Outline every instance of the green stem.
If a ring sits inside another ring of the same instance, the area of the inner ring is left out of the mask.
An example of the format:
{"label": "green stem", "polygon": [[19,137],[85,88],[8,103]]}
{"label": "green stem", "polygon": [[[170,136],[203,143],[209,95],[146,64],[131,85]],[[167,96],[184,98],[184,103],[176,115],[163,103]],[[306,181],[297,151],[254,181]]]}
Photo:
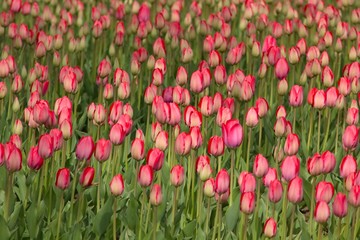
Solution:
{"label": "green stem", "polygon": [[9,216],[9,209],[10,197],[12,193],[13,175],[13,173],[11,172],[9,172],[8,175],[7,187],[4,206],[4,218],[7,223]]}
{"label": "green stem", "polygon": [[101,207],[101,202],[100,204],[101,199],[101,195],[102,179],[102,163],[99,162],[98,165],[99,169],[98,167],[98,172],[99,184],[97,190],[97,211],[98,213]]}
{"label": "green stem", "polygon": [[317,144],[317,152],[320,153],[320,140],[321,124],[321,110],[319,110],[318,115],[318,131],[317,135],[318,133]]}
{"label": "green stem", "polygon": [[212,240],[215,240],[216,233],[217,229],[218,219],[220,204],[220,201],[217,201],[217,204],[215,217],[215,221],[213,227],[214,225],[213,229],[214,229],[213,231]]}
{"label": "green stem", "polygon": [[81,213],[84,197],[84,192],[82,189],[79,194],[79,202],[77,216],[77,221],[78,223],[81,219],[80,216],[81,218]]}
{"label": "green stem", "polygon": [[176,187],[174,191],[173,203],[172,216],[172,234],[176,233],[175,232],[175,219],[177,208],[177,199],[178,191],[178,187]]}
{"label": "green stem", "polygon": [[137,239],[141,240],[142,238],[141,239],[142,231],[142,225],[143,219],[144,209],[146,202],[146,192],[145,188],[142,188],[142,202],[141,207],[140,218],[139,225],[138,234],[139,238]]}
{"label": "green stem", "polygon": [[327,123],[325,137],[323,143],[322,149],[325,150],[328,138],[330,128],[331,118],[331,114],[328,108],[326,111],[327,119]]}
{"label": "green stem", "polygon": [[206,237],[208,234],[209,230],[209,226],[210,212],[211,208],[210,210],[211,198],[208,198],[207,211],[206,220],[205,231]]}
{"label": "green stem", "polygon": [[58,240],[60,235],[61,220],[62,216],[62,210],[64,206],[64,193],[62,190],[60,198],[60,204],[58,212],[58,220],[57,225],[56,240]]}
{"label": "green stem", "polygon": [[258,178],[257,180],[256,191],[257,189],[256,197],[254,218],[255,226],[253,228],[253,239],[258,239],[257,235],[258,231],[257,232],[259,220],[261,223],[261,218],[260,220],[258,216],[260,205],[260,194],[261,182],[261,178]]}
{"label": "green stem", "polygon": [[341,239],[341,232],[342,222],[342,218],[339,218],[339,221],[337,225],[337,232],[336,230],[337,234],[337,239]]}
{"label": "green stem", "polygon": [[76,187],[77,181],[76,182],[77,178],[77,175],[78,171],[79,161],[76,161],[75,166],[74,178],[72,184],[72,188],[70,206],[70,213],[69,226],[72,226],[73,215],[73,211],[74,199]]}
{"label": "green stem", "polygon": [[316,181],[316,177],[314,177],[312,181],[311,198],[310,214],[309,225],[309,233],[311,237],[313,233],[312,231],[313,227],[312,228],[313,222],[313,217],[314,207],[315,191]]}
{"label": "green stem", "polygon": [[233,194],[235,178],[234,168],[235,162],[235,149],[233,149],[229,150],[231,151],[231,169],[230,186],[230,206],[232,205],[233,201]]}
{"label": "green stem", "polygon": [[116,226],[117,210],[117,198],[114,199],[113,212],[113,239],[116,240],[117,238],[116,230]]}
{"label": "green stem", "polygon": [[243,214],[244,221],[242,235],[242,239],[245,240],[247,239],[247,231],[248,219],[248,215],[244,213]]}
{"label": "green stem", "polygon": [[356,208],[354,208],[354,210],[352,214],[353,214],[352,219],[352,230],[353,228],[352,235],[352,240],[355,240],[356,238],[356,225],[357,221],[355,220],[357,220],[357,216],[355,215],[357,215]]}
{"label": "green stem", "polygon": [[322,238],[323,232],[323,228],[322,224],[319,224],[318,227],[318,240],[321,240]]}
{"label": "green stem", "polygon": [[218,201],[219,203],[219,216],[218,214],[219,219],[218,226],[219,230],[218,228],[218,239],[221,239],[221,235],[222,219],[222,206],[220,202],[221,201],[220,198],[220,196]]}
{"label": "green stem", "polygon": [[282,229],[283,233],[282,231],[282,237],[283,235],[282,239],[286,239],[287,227],[287,221],[286,217],[287,207],[287,196],[286,192],[287,194],[286,188],[287,190],[286,183],[284,183],[283,190],[284,188],[283,201],[282,211],[283,217],[282,215],[283,220],[282,218],[283,224]]}
{"label": "green stem", "polygon": [[251,141],[252,133],[252,128],[250,128],[249,131],[248,140],[247,153],[246,157],[247,155],[246,170],[247,171],[249,171],[250,154]]}
{"label": "green stem", "polygon": [[335,144],[335,148],[334,152],[335,156],[337,155],[338,143],[339,128],[340,120],[340,109],[337,114],[337,118],[336,129]]}
{"label": "green stem", "polygon": [[309,120],[310,126],[308,138],[307,145],[308,152],[310,149],[310,142],[313,136],[312,137],[313,125],[313,110],[311,107],[310,112],[310,122]]}
{"label": "green stem", "polygon": [[289,237],[290,235],[290,240],[294,239],[293,238],[293,234],[294,222],[295,213],[296,209],[296,205],[293,205],[291,216],[291,222],[290,229],[290,233]]}
{"label": "green stem", "polygon": [[157,208],[158,207],[154,206],[153,211],[153,240],[156,240],[157,226]]}
{"label": "green stem", "polygon": [[44,180],[45,170],[43,167],[41,170],[41,175],[39,175],[40,177],[39,189],[38,198],[38,205],[40,205],[41,197],[42,197],[43,185]]}
{"label": "green stem", "polygon": [[67,142],[65,141],[63,142],[62,151],[62,156],[61,167],[65,167],[66,156],[66,152]]}
{"label": "green stem", "polygon": [[292,123],[293,132],[296,133],[296,107],[293,107],[294,112],[293,119],[293,125]]}

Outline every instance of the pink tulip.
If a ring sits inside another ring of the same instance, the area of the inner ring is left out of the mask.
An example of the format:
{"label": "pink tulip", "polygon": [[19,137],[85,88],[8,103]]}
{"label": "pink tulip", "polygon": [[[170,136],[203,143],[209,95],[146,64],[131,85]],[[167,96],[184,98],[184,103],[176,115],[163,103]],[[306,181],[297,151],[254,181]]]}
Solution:
{"label": "pink tulip", "polygon": [[350,125],[352,126],[347,126],[343,134],[342,138],[342,142],[343,148],[347,151],[352,151],[358,146],[359,140],[359,128],[358,128],[354,125]]}
{"label": "pink tulip", "polygon": [[146,187],[151,185],[153,178],[153,168],[149,165],[143,165],[142,167],[141,165],[138,175],[138,183],[139,183],[141,187]]}
{"label": "pink tulip", "polygon": [[317,202],[315,207],[314,214],[314,218],[316,222],[321,223],[325,223],[328,219],[330,216],[330,209],[328,205],[325,201],[320,201],[318,202]]}
{"label": "pink tulip", "polygon": [[117,123],[113,125],[110,130],[109,137],[110,141],[115,145],[119,145],[122,144],[125,138],[126,134],[121,124]]}
{"label": "pink tulip", "polygon": [[150,192],[150,203],[155,206],[159,206],[162,202],[162,190],[160,185],[156,184],[154,184]]}
{"label": "pink tulip", "polygon": [[348,200],[351,205],[355,207],[359,207],[360,205],[360,186],[356,185],[355,186],[354,185],[350,191],[349,190]]}
{"label": "pink tulip", "polygon": [[289,67],[287,62],[285,58],[281,58],[276,62],[275,69],[275,73],[276,77],[280,80],[286,78],[286,75],[287,77],[289,71]]}
{"label": "pink tulip", "polygon": [[190,128],[191,144],[191,148],[193,149],[197,149],[202,146],[203,140],[203,139],[200,128],[198,127],[192,127]]}
{"label": "pink tulip", "polygon": [[290,91],[289,98],[289,102],[290,106],[297,107],[301,106],[303,101],[303,89],[302,87],[298,85],[294,85],[291,89]]}
{"label": "pink tulip", "polygon": [[281,168],[282,176],[286,181],[290,181],[299,175],[300,165],[300,160],[295,156],[287,156],[283,161],[280,168]]}
{"label": "pink tulip", "polygon": [[170,172],[170,181],[173,186],[178,187],[182,185],[184,181],[184,169],[181,165],[177,165],[173,167]]}
{"label": "pink tulip", "polygon": [[159,149],[155,148],[153,148],[149,150],[147,154],[146,161],[149,166],[151,166],[154,171],[157,171],[161,169],[163,165],[164,161],[164,152]]}
{"label": "pink tulip", "polygon": [[53,154],[54,148],[53,139],[50,134],[44,134],[39,138],[38,147],[38,152],[41,157],[45,159],[46,159],[52,156]]}
{"label": "pink tulip", "polygon": [[334,194],[334,188],[331,182],[322,181],[318,183],[315,189],[315,198],[317,202],[319,201],[323,201],[327,203],[329,203],[331,200]]}
{"label": "pink tulip", "polygon": [[267,238],[271,238],[275,236],[276,236],[277,229],[277,225],[276,221],[272,218],[268,218],[265,223],[264,226],[263,230],[264,234]]}
{"label": "pink tulip", "polygon": [[294,155],[296,155],[299,149],[300,143],[299,137],[294,133],[291,133],[287,135],[286,140],[284,146],[284,150],[285,154],[289,156]]}
{"label": "pink tulip", "polygon": [[[241,193],[250,192],[254,192],[256,187],[256,181],[254,177],[251,173],[245,172],[241,172],[238,178],[238,182],[240,190]],[[258,187],[260,187],[259,185]]]}
{"label": "pink tulip", "polygon": [[267,187],[269,187],[272,181],[275,181],[273,180],[277,179],[277,173],[276,168],[269,168],[267,173],[265,175],[262,180],[263,180],[263,184]]}
{"label": "pink tulip", "polygon": [[254,192],[247,192],[242,194],[241,193],[240,204],[240,211],[244,212],[246,214],[250,214],[254,211],[255,207],[255,196]]}
{"label": "pink tulip", "polygon": [[93,167],[85,167],[85,168],[80,176],[79,181],[80,185],[85,188],[91,186],[94,178],[95,170]]}
{"label": "pink tulip", "polygon": [[175,143],[175,147],[174,147],[176,155],[177,154],[183,156],[187,155],[190,152],[192,144],[192,140],[191,135],[184,132],[181,132],[176,138]]}
{"label": "pink tulip", "polygon": [[113,177],[110,183],[110,189],[111,193],[115,196],[121,196],[124,190],[124,183],[123,178],[121,174],[118,174]]}
{"label": "pink tulip", "polygon": [[265,98],[261,98],[261,97],[257,99],[255,104],[256,106],[257,112],[259,117],[261,118],[265,117],[265,116],[267,113],[269,109],[269,107],[268,103]]}
{"label": "pink tulip", "polygon": [[224,141],[222,137],[216,136],[212,136],[209,140],[208,142],[207,151],[209,154],[214,156],[217,157],[221,155],[223,155],[224,151]]}
{"label": "pink tulip", "polygon": [[332,207],[333,205],[333,211],[334,215],[340,218],[342,218],[346,216],[348,211],[348,205],[346,195],[340,192],[335,196],[334,201]]}
{"label": "pink tulip", "polygon": [[316,176],[324,172],[324,162],[322,156],[317,153],[315,153],[314,156],[309,158],[307,162],[307,169],[310,175],[315,176]]}
{"label": "pink tulip", "polygon": [[255,157],[253,168],[253,172],[255,176],[261,178],[267,173],[269,168],[268,163],[268,161],[263,155],[259,154]]}
{"label": "pink tulip", "polygon": [[110,140],[103,139],[99,139],[95,145],[94,156],[99,162],[103,162],[107,160],[110,156],[111,150],[111,144]]}
{"label": "pink tulip", "polygon": [[157,134],[157,136],[155,140],[155,147],[163,151],[165,151],[167,149],[168,145],[168,132],[167,132],[163,130],[161,131]]}
{"label": "pink tulip", "polygon": [[56,178],[55,186],[60,189],[63,190],[67,189],[69,187],[70,183],[70,170],[67,168],[62,168],[57,171]]}
{"label": "pink tulip", "polygon": [[35,105],[33,109],[33,113],[34,119],[38,124],[42,124],[46,123],[47,120],[49,116],[49,106],[47,102],[48,101],[43,100],[39,100]]}
{"label": "pink tulip", "polygon": [[210,179],[206,180],[203,186],[204,195],[210,198],[211,196],[212,198],[215,194],[215,180],[212,178],[208,178]]}
{"label": "pink tulip", "polygon": [[230,185],[230,179],[229,175],[225,169],[223,169],[219,171],[216,177],[215,184],[215,189],[216,193],[221,194],[223,194],[229,189]]}
{"label": "pink tulip", "polygon": [[351,174],[351,173],[356,172],[357,167],[357,163],[356,159],[352,156],[350,155],[346,155],[342,160],[339,167],[340,173],[340,177],[345,178]]}
{"label": "pink tulip", "polygon": [[335,156],[332,152],[328,151],[325,151],[322,155],[323,164],[324,170],[323,168],[324,173],[328,173],[332,172],[336,165],[336,160]]}
{"label": "pink tulip", "polygon": [[224,141],[224,144],[229,148],[235,148],[239,147],[242,142],[243,138],[243,129],[241,125],[237,119],[233,119],[226,122],[226,123],[222,125],[222,133]]}
{"label": "pink tulip", "polygon": [[50,133],[49,133],[53,140],[53,147],[54,151],[57,151],[61,149],[63,144],[63,135],[61,131],[61,130],[55,128],[50,130]]}
{"label": "pink tulip", "polygon": [[289,183],[287,191],[287,195],[289,202],[296,203],[298,203],[302,201],[303,197],[303,185],[302,180],[300,177],[296,176],[296,177],[292,179]]}
{"label": "pink tulip", "polygon": [[91,157],[95,149],[95,146],[93,140],[91,136],[83,136],[85,137],[81,137],[77,144],[75,153],[78,160],[89,160]]}
{"label": "pink tulip", "polygon": [[34,146],[36,147],[31,147],[29,151],[27,160],[27,164],[29,168],[36,171],[40,169],[42,166],[44,162],[44,160],[38,153],[38,146]]}
{"label": "pink tulip", "polygon": [[270,183],[268,191],[268,197],[270,201],[275,203],[281,200],[282,195],[283,191],[283,188],[281,183],[277,178]]}
{"label": "pink tulip", "polygon": [[142,160],[143,159],[145,155],[145,151],[144,140],[143,140],[139,138],[135,138],[132,143],[131,145],[131,149],[130,150],[132,158],[138,161]]}

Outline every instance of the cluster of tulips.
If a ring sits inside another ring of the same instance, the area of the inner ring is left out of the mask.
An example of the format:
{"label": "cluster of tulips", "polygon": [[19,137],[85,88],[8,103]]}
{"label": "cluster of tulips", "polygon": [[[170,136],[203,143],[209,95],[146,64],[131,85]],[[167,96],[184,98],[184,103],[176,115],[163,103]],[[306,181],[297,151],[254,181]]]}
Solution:
{"label": "cluster of tulips", "polygon": [[0,239],[111,239],[323,239],[358,239],[360,235],[360,173],[357,162],[359,157],[360,51],[360,2],[355,0],[287,0],[283,1],[251,0],[197,1],[177,0],[165,1],[27,0],[3,0],[0,7]]}

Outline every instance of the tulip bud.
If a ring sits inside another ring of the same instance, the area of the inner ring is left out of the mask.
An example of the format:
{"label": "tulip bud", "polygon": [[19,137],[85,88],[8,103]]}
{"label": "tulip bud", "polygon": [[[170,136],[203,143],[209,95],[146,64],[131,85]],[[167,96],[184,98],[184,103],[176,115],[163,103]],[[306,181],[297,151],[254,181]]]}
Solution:
{"label": "tulip bud", "polygon": [[241,125],[237,119],[233,119],[226,122],[226,123],[222,125],[222,132],[223,138],[225,145],[229,148],[235,148],[239,147],[242,142],[243,138],[243,129]]}
{"label": "tulip bud", "polygon": [[289,71],[289,67],[287,62],[285,58],[280,58],[277,62],[275,66],[275,75],[279,80],[283,79],[287,77]]}
{"label": "tulip bud", "polygon": [[318,202],[317,202],[315,207],[314,214],[314,218],[316,222],[321,223],[325,223],[328,219],[330,216],[330,209],[328,205],[325,201],[320,201]]}
{"label": "tulip bud", "polygon": [[171,169],[170,176],[170,181],[173,186],[178,187],[182,185],[184,181],[184,168],[180,165],[176,165]]}
{"label": "tulip bud", "polygon": [[147,154],[146,161],[149,166],[151,166],[154,171],[157,171],[161,169],[163,165],[164,159],[164,152],[159,149],[155,148],[153,148],[149,150]]}
{"label": "tulip bud", "polygon": [[19,135],[21,135],[22,131],[23,131],[23,127],[22,123],[20,119],[16,119],[12,128],[12,133]]}
{"label": "tulip bud", "polygon": [[27,164],[29,168],[36,171],[40,169],[42,167],[44,160],[38,153],[38,146],[34,146],[36,147],[31,147],[29,151],[27,160]]}
{"label": "tulip bud", "polygon": [[209,154],[214,156],[217,157],[221,155],[223,155],[224,151],[224,141],[222,137],[216,136],[212,136],[209,140],[208,142],[207,151]]}
{"label": "tulip bud", "polygon": [[54,147],[53,143],[53,139],[50,134],[44,134],[39,138],[38,147],[38,152],[41,157],[45,159],[49,158],[50,157],[53,155]]}
{"label": "tulip bud", "polygon": [[334,189],[333,185],[330,182],[322,181],[318,183],[315,189],[315,198],[317,202],[319,201],[323,201],[327,203],[329,203],[331,200],[334,194]]}
{"label": "tulip bud", "polygon": [[282,195],[283,191],[283,188],[281,182],[277,179],[276,179],[272,181],[271,182],[269,186],[268,193],[268,197],[271,202],[275,203],[281,200]]}
{"label": "tulip bud", "polygon": [[[256,181],[254,177],[251,173],[245,172],[241,172],[238,178],[238,182],[240,190],[241,193],[250,192],[254,192],[256,187]],[[260,187],[259,185],[258,187]]]}
{"label": "tulip bud", "polygon": [[247,192],[242,194],[241,193],[240,204],[240,211],[244,212],[246,214],[250,214],[254,211],[255,205],[255,196],[254,192]]}
{"label": "tulip bud", "polygon": [[354,185],[350,191],[349,190],[348,200],[351,205],[355,207],[359,207],[360,205],[360,187],[359,185],[355,185],[355,187]]}
{"label": "tulip bud", "polygon": [[350,125],[352,126],[347,126],[343,134],[342,138],[342,142],[343,148],[347,151],[351,151],[355,150],[358,145],[359,141],[359,128],[358,128],[354,125]]}
{"label": "tulip bud", "polygon": [[113,195],[118,196],[122,195],[122,194],[124,190],[124,183],[123,178],[121,174],[118,174],[113,177],[110,183],[110,190]]}
{"label": "tulip bud", "polygon": [[94,178],[95,170],[93,167],[86,167],[83,171],[81,175],[80,174],[79,182],[82,187],[86,188],[91,186]]}
{"label": "tulip bud", "polygon": [[246,119],[245,121],[247,126],[251,127],[255,127],[258,123],[259,119],[259,116],[256,109],[254,107],[250,107],[246,115]]}
{"label": "tulip bud", "polygon": [[287,181],[289,181],[293,179],[297,176],[299,175],[300,161],[297,157],[293,155],[294,156],[287,156],[283,161],[281,165],[281,167],[282,177]]}
{"label": "tulip bud", "polygon": [[357,167],[357,163],[355,158],[353,156],[349,155],[346,155],[342,160],[339,167],[340,173],[340,177],[345,178],[346,178],[352,173],[356,172]]}
{"label": "tulip bud", "polygon": [[143,140],[139,138],[135,138],[132,143],[131,146],[131,150],[130,150],[132,158],[138,161],[142,160],[144,158],[145,152],[144,142]]}
{"label": "tulip bud", "polygon": [[161,186],[157,184],[154,184],[150,192],[150,203],[155,206],[159,206],[162,202],[162,193]]}
{"label": "tulip bud", "polygon": [[103,162],[107,160],[110,156],[111,148],[112,147],[111,144],[110,140],[103,139],[99,139],[96,144],[95,146],[94,155],[95,159],[99,161],[99,162]]}
{"label": "tulip bud", "polygon": [[280,80],[279,79],[277,87],[277,91],[280,96],[282,96],[286,94],[288,90],[288,83],[286,79],[285,78]]}
{"label": "tulip bud", "polygon": [[204,195],[210,198],[211,196],[212,198],[215,194],[215,180],[213,178],[209,178],[209,179],[205,181],[203,188]]}
{"label": "tulip bud", "polygon": [[303,198],[303,185],[302,180],[300,177],[296,176],[296,177],[292,179],[289,183],[287,191],[287,195],[289,202],[291,202],[295,204],[301,202]]}
{"label": "tulip bud", "polygon": [[191,142],[191,135],[184,132],[182,132],[176,137],[175,144],[175,153],[176,153],[182,156],[189,154],[189,151],[190,153],[192,143]]}
{"label": "tulip bud", "polygon": [[273,180],[277,179],[277,172],[275,168],[269,168],[267,173],[265,175],[262,180],[264,185],[267,187],[269,187],[272,181],[275,181]]}
{"label": "tulip bud", "polygon": [[215,184],[215,189],[216,193],[221,194],[219,195],[223,194],[229,189],[230,185],[230,178],[226,170],[224,169],[223,169],[219,171],[216,177]]}
{"label": "tulip bud", "polygon": [[256,177],[262,178],[268,171],[269,166],[268,165],[268,161],[263,155],[259,154],[255,157],[253,168],[253,172]]}
{"label": "tulip bud", "polygon": [[265,223],[264,226],[263,230],[264,234],[265,237],[270,238],[274,238],[272,237],[276,236],[277,229],[277,225],[276,221],[272,218],[268,218]]}
{"label": "tulip bud", "polygon": [[138,175],[138,183],[139,183],[141,187],[147,187],[151,185],[153,178],[153,168],[149,165],[143,165],[142,167],[141,165]]}
{"label": "tulip bud", "polygon": [[335,197],[334,200],[332,207],[333,205],[333,211],[334,215],[340,218],[342,218],[346,216],[347,215],[348,207],[347,199],[345,194],[339,192]]}
{"label": "tulip bud", "polygon": [[291,133],[287,135],[284,146],[284,150],[285,154],[289,156],[294,155],[296,155],[299,149],[300,143],[299,137],[295,134],[293,133]]}
{"label": "tulip bud", "polygon": [[75,154],[76,152],[76,158],[79,160],[89,160],[94,152],[95,146],[91,136],[83,136],[85,137],[81,137],[77,144]]}
{"label": "tulip bud", "polygon": [[60,189],[63,190],[67,189],[69,187],[70,183],[70,170],[67,168],[62,168],[57,171],[56,178],[55,186]]}

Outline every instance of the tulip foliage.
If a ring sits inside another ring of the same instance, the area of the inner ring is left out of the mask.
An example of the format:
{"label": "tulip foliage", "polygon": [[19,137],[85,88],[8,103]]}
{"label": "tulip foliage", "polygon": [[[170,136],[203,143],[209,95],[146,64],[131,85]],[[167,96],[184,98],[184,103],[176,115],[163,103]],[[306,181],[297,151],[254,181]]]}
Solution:
{"label": "tulip foliage", "polygon": [[185,1],[57,0],[47,1],[25,0],[2,0],[0,7],[0,239],[266,239],[359,239],[360,233],[359,105],[360,101],[360,0],[271,0]]}

